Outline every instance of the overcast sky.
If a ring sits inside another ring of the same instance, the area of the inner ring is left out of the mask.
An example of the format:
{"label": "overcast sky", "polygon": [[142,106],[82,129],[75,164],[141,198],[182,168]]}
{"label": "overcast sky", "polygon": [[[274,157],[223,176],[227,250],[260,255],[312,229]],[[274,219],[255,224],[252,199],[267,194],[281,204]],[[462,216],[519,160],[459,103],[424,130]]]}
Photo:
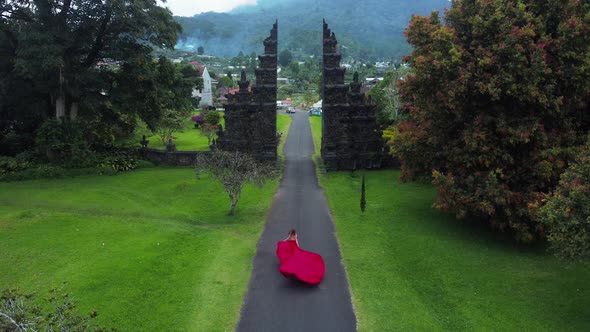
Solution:
{"label": "overcast sky", "polygon": [[217,12],[227,12],[241,5],[256,4],[256,0],[167,0],[165,6],[169,8],[175,16],[192,16],[199,13],[212,11]]}

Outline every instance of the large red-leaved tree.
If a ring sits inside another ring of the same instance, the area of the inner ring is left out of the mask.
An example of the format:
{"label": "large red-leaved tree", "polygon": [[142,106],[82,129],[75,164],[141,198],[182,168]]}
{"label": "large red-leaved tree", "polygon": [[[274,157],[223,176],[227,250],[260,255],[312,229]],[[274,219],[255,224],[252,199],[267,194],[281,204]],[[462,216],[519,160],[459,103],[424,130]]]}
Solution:
{"label": "large red-leaved tree", "polygon": [[542,199],[556,187],[561,173],[574,158],[576,148],[584,143],[590,124],[590,4],[586,1],[519,0],[454,0],[442,19],[434,12],[430,17],[414,16],[406,32],[409,43],[414,47],[412,55],[406,58],[412,69],[407,79],[400,83],[401,97],[409,119],[400,125],[400,135],[393,143],[393,150],[402,160],[402,176],[406,179],[432,175],[439,191],[435,206],[442,209],[453,211],[459,216],[475,215],[502,229],[509,230],[521,241],[531,241],[545,230],[534,219],[534,210]]}

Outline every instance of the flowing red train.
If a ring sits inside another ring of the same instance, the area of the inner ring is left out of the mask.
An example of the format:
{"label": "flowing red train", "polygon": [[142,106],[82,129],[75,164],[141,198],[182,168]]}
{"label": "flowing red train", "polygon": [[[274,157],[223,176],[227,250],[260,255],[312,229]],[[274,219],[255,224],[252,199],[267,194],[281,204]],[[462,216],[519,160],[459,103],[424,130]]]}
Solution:
{"label": "flowing red train", "polygon": [[319,284],[321,281],[325,273],[325,267],[322,257],[318,254],[301,249],[298,245],[297,240],[287,240],[277,242],[277,255],[281,264],[279,270],[285,277],[289,278],[292,276],[303,282],[311,284]]}

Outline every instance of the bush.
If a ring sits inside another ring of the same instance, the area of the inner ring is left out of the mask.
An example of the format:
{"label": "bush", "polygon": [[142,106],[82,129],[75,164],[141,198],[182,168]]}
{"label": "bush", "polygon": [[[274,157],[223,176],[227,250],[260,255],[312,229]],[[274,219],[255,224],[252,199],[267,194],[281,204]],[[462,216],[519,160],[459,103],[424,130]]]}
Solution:
{"label": "bush", "polygon": [[32,164],[26,160],[22,160],[12,157],[0,156],[0,177],[9,174],[15,173],[26,169],[32,166]]}
{"label": "bush", "polygon": [[[97,314],[94,310],[85,316],[79,315],[76,304],[69,294],[60,292],[57,290],[51,290],[48,297],[44,298],[44,303],[40,303],[33,294],[24,294],[16,290],[4,290],[0,296],[0,331],[108,331],[94,323]],[[112,329],[109,331],[116,331]]]}
{"label": "bush", "polygon": [[56,119],[51,119],[43,123],[37,132],[37,146],[49,161],[59,163],[67,167],[87,167],[96,164],[96,158],[83,138],[83,130],[81,125],[76,122],[62,122]]}
{"label": "bush", "polygon": [[112,169],[117,172],[124,172],[132,170],[137,168],[137,159],[134,152],[127,151],[117,151],[113,153],[104,157],[99,165],[101,169],[108,168]]}
{"label": "bush", "polygon": [[221,115],[218,112],[214,111],[209,111],[211,112],[207,112],[204,117],[205,119],[205,123],[213,125],[218,125],[221,119]]}
{"label": "bush", "polygon": [[195,128],[199,128],[205,121],[205,117],[204,113],[200,113],[199,115],[193,116],[191,117],[191,121],[195,122]]}
{"label": "bush", "polygon": [[575,160],[561,176],[558,188],[545,200],[545,204],[539,210],[537,216],[538,221],[547,228],[547,237],[551,245],[551,249],[559,258],[567,260],[575,260],[588,259],[590,255],[590,144],[589,142]]}
{"label": "bush", "polygon": [[57,166],[44,164],[33,167],[20,170],[0,175],[0,181],[7,182],[14,181],[33,180],[38,179],[55,178],[66,177],[66,172],[64,168],[60,166]]}
{"label": "bush", "polygon": [[153,163],[149,161],[145,160],[137,160],[136,164],[136,168],[138,169],[147,168],[153,168],[157,166]]}
{"label": "bush", "polygon": [[15,158],[18,162],[27,162],[31,164],[38,164],[41,162],[42,156],[40,156],[36,150],[26,150],[16,155]]}
{"label": "bush", "polygon": [[0,155],[6,155],[13,156],[24,151],[34,144],[35,140],[34,136],[30,133],[25,132],[17,134],[15,131],[10,131],[4,135],[0,134]]}

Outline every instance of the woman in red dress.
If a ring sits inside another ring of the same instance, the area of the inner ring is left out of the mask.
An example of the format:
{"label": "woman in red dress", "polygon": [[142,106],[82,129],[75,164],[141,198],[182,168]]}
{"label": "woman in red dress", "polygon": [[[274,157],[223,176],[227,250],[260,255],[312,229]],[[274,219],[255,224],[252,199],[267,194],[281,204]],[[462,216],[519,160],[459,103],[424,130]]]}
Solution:
{"label": "woman in red dress", "polygon": [[294,277],[303,282],[311,284],[319,284],[321,281],[325,273],[324,263],[322,257],[318,254],[304,250],[299,247],[296,230],[292,229],[286,239],[277,243],[277,255],[281,264],[279,270],[286,278]]}

